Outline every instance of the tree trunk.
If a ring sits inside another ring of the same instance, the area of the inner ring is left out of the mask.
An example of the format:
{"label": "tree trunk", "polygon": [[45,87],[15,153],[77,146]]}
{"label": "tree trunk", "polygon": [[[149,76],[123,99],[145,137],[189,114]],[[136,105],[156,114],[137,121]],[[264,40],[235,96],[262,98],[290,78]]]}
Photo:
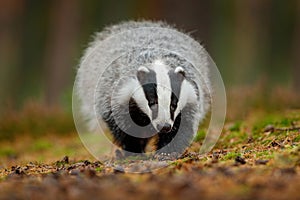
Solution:
{"label": "tree trunk", "polygon": [[293,50],[293,86],[295,90],[299,95],[300,89],[300,1],[298,1],[297,6],[297,14],[296,25],[294,33],[293,44],[294,45]]}
{"label": "tree trunk", "polygon": [[187,0],[183,2],[182,0],[154,0],[140,1],[136,0],[137,8],[138,12],[140,13],[136,13],[137,18],[141,16],[146,16],[150,19],[159,20],[164,20],[171,24],[175,24],[179,28],[190,33],[194,36],[199,40],[208,46],[210,39],[211,31],[211,20],[212,2],[205,0]]}
{"label": "tree trunk", "polygon": [[184,1],[180,0],[165,0],[162,4],[163,13],[165,13],[164,18],[171,23],[175,23],[180,28],[190,33],[206,47],[209,52],[210,50],[211,32],[212,26],[211,28],[212,12],[212,1],[202,0],[188,0]]}
{"label": "tree trunk", "polygon": [[259,68],[262,68],[266,63],[266,57],[267,51],[266,47],[268,44],[268,17],[269,9],[270,5],[268,1],[252,0],[247,0],[243,1],[237,0],[235,2],[235,17],[236,21],[234,33],[234,46],[233,71],[236,73],[231,75],[235,84],[239,84],[252,83],[258,78],[262,78],[259,73],[263,71]]}
{"label": "tree trunk", "polygon": [[[2,105],[8,101],[10,101],[9,103],[13,105],[15,104],[15,100],[14,100],[17,96],[18,91],[15,85],[17,81],[17,68],[20,63],[20,48],[21,44],[20,39],[21,27],[19,23],[24,10],[24,1],[20,0],[1,0],[0,3],[0,105]],[[0,113],[3,108],[0,106]]]}
{"label": "tree trunk", "polygon": [[75,45],[78,33],[78,28],[79,0],[54,0],[50,12],[50,25],[49,32],[46,49],[45,57],[46,79],[46,89],[45,100],[47,104],[51,106],[55,105],[59,103],[59,99],[66,86],[72,75],[73,61],[77,61],[74,57],[74,45]]}

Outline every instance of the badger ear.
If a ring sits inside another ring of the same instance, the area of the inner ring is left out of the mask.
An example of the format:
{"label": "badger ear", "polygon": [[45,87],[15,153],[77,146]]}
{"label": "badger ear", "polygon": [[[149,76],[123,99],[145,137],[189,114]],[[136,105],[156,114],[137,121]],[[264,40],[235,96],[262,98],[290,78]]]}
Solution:
{"label": "badger ear", "polygon": [[146,80],[147,74],[150,72],[149,69],[145,68],[147,67],[142,66],[138,68],[137,75],[138,80],[142,83],[144,83]]}
{"label": "badger ear", "polygon": [[149,69],[145,68],[147,67],[142,66],[138,68],[138,72],[142,72],[149,73],[150,72]]}
{"label": "badger ear", "polygon": [[177,67],[174,71],[175,73],[183,75],[185,78],[185,72],[183,68],[181,67]]}

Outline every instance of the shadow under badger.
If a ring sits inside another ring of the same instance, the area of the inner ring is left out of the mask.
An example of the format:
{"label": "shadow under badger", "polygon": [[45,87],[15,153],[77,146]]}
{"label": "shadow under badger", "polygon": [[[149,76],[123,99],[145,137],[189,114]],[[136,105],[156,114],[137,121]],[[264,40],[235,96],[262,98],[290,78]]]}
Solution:
{"label": "shadow under badger", "polygon": [[[89,119],[91,130],[96,130],[98,121],[104,121],[109,128],[113,137],[113,142],[127,152],[136,153],[141,153],[145,152],[150,142],[157,153],[169,153],[173,152],[182,153],[188,147],[196,133],[200,122],[205,116],[210,105],[209,90],[210,86],[207,56],[203,47],[189,36],[164,23],[144,21],[142,22],[128,22],[109,27],[97,34],[83,56],[78,72],[79,97],[82,103],[82,112]],[[87,63],[90,54],[94,57]]]}

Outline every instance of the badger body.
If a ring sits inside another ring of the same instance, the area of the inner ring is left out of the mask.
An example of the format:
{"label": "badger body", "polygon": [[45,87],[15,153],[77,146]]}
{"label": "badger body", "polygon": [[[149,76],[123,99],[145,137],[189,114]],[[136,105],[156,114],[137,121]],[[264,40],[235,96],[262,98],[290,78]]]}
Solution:
{"label": "badger body", "polygon": [[209,93],[210,83],[207,56],[202,46],[188,35],[164,23],[147,21],[137,22],[131,21],[108,27],[95,35],[94,39],[86,50],[81,60],[77,75],[78,89],[78,95],[82,104],[81,111],[88,120],[91,131],[96,131],[99,122],[105,122],[113,137],[113,142],[124,150],[133,153],[144,153],[149,142],[154,140],[154,144],[156,152],[182,152],[190,143],[197,131],[200,122],[208,111],[210,103]]}

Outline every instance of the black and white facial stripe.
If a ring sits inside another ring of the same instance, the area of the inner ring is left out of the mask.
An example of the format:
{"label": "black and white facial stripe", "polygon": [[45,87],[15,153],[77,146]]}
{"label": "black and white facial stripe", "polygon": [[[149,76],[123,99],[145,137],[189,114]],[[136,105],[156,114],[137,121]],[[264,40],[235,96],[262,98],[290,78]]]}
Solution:
{"label": "black and white facial stripe", "polygon": [[183,68],[179,67],[173,69],[166,65],[161,61],[157,59],[151,66],[147,68],[143,66],[138,69],[137,76],[139,83],[142,88],[144,94],[141,94],[142,91],[136,91],[133,96],[138,105],[148,116],[154,128],[158,131],[169,132],[172,128],[175,120],[177,116],[184,107],[188,102],[193,102],[197,101],[197,93],[193,87],[189,82],[185,80],[184,76],[184,72]]}
{"label": "black and white facial stripe", "polygon": [[168,72],[171,82],[171,88],[172,92],[171,96],[170,111],[171,118],[174,122],[175,119],[174,115],[175,113],[176,108],[177,110],[179,98],[181,90],[181,86],[184,79],[184,72],[182,68],[180,67],[179,67],[174,70],[172,70]]}
{"label": "black and white facial stripe", "polygon": [[156,73],[152,70],[150,70],[145,67],[140,67],[137,73],[137,77],[142,87],[146,98],[148,102],[148,105],[152,112],[152,119],[154,119],[157,117],[158,113],[158,103],[157,88],[157,84]]}

